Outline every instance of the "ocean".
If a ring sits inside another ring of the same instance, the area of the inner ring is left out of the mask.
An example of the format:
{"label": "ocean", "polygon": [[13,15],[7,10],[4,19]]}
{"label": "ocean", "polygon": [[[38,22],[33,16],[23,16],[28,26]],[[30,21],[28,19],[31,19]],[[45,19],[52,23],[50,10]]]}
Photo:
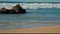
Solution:
{"label": "ocean", "polygon": [[39,26],[51,26],[60,25],[60,7],[59,9],[60,5],[58,2],[58,4],[50,3],[20,3],[22,4],[18,3],[0,3],[0,8],[4,7],[9,9],[13,8],[11,7],[17,4],[20,4],[25,10],[26,8],[27,13],[25,14],[0,14],[0,30],[12,29],[19,28],[27,28]]}

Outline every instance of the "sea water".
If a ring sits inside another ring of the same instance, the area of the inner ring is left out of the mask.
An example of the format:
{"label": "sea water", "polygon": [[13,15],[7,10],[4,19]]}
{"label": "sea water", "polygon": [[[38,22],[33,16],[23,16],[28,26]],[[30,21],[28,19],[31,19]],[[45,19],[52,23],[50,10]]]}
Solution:
{"label": "sea water", "polygon": [[[48,26],[59,25],[60,23],[59,24],[60,20],[60,8],[55,8],[57,7],[51,8],[50,7],[46,8],[47,7],[42,8],[36,7],[38,8],[34,7],[33,8],[32,10],[31,8],[28,4],[29,7],[26,8],[26,5],[25,7],[27,12],[26,14],[0,14],[0,30],[12,29],[19,28],[28,28],[38,26]],[[53,4],[52,3],[52,5],[53,5]],[[6,6],[6,5],[5,4],[5,6]],[[38,6],[38,5],[37,4],[37,6]],[[30,8],[30,9],[29,10],[29,8]],[[37,9],[34,9],[35,8]],[[50,22],[50,23],[49,24],[49,22]]]}

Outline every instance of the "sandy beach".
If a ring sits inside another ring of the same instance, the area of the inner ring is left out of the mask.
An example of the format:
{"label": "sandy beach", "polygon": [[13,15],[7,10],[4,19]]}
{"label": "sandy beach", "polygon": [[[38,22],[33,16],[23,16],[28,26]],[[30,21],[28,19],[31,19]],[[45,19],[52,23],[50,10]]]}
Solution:
{"label": "sandy beach", "polygon": [[29,28],[23,28],[10,30],[0,30],[0,33],[60,33],[60,25],[58,26],[41,26]]}

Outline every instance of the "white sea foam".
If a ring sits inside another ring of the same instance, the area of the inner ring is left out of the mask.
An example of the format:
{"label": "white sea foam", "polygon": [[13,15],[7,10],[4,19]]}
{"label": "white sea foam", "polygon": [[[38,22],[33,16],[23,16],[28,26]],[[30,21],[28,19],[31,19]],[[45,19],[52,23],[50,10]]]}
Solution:
{"label": "white sea foam", "polygon": [[[60,8],[60,4],[56,4],[48,3],[19,3],[24,9],[33,9],[44,8]],[[10,9],[17,4],[19,4],[17,3],[0,3],[0,8],[4,7]]]}

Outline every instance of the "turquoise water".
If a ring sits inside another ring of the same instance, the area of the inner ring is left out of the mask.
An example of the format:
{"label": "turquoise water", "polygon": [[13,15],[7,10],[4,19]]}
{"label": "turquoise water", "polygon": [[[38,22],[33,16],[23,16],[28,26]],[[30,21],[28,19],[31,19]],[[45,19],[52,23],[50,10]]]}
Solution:
{"label": "turquoise water", "polygon": [[53,22],[51,21],[56,22],[60,22],[60,9],[54,9],[50,8],[52,9],[43,9],[31,10],[33,9],[29,10],[25,10],[28,12],[25,14],[0,14],[0,22],[37,22],[46,21],[50,22],[48,21]]}
{"label": "turquoise water", "polygon": [[[39,26],[49,26],[60,25],[60,9],[55,8],[47,9],[49,8],[41,9],[43,8],[39,9],[29,9],[25,10],[28,12],[25,14],[0,14],[0,30],[12,29],[19,28],[27,28]],[[53,22],[53,23],[49,23],[49,22]],[[56,23],[54,23],[54,22],[55,22]]]}

